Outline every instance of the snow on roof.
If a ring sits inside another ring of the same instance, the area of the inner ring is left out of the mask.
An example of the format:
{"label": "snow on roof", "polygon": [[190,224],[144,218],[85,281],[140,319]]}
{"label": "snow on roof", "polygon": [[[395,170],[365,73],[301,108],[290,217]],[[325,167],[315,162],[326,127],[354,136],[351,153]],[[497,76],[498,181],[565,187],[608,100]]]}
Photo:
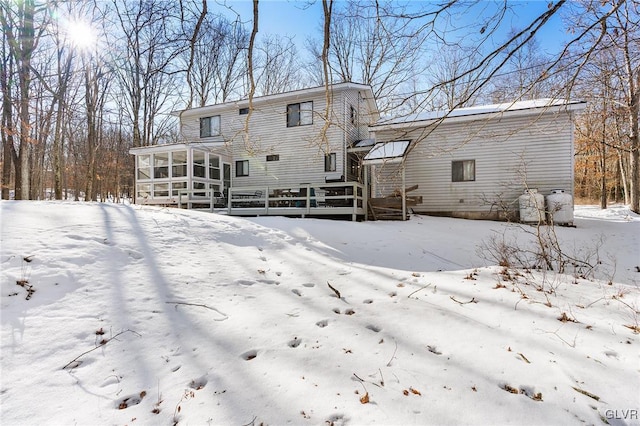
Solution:
{"label": "snow on roof", "polygon": [[570,101],[563,99],[541,98],[541,99],[486,105],[458,108],[448,111],[430,111],[399,117],[384,118],[378,121],[377,125],[383,125],[435,120],[437,119],[470,116],[484,114],[495,114],[513,111],[564,106],[583,104],[585,103],[581,101]]}

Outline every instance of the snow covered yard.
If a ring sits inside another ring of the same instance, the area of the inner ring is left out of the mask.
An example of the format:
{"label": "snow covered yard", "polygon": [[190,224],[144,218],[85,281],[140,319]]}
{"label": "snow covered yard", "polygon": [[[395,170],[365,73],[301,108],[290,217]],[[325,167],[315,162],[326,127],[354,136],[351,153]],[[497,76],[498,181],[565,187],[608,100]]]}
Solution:
{"label": "snow covered yard", "polygon": [[493,235],[523,235],[520,225],[417,216],[408,222],[359,223],[267,217],[245,219],[181,210],[107,204],[1,201],[1,424],[186,424],[244,425],[249,424],[437,424],[640,424],[640,313],[640,218],[621,207],[603,211],[589,207],[576,210],[576,227],[555,229],[567,251],[590,253],[599,243],[597,279],[511,270],[489,263],[478,249]]}

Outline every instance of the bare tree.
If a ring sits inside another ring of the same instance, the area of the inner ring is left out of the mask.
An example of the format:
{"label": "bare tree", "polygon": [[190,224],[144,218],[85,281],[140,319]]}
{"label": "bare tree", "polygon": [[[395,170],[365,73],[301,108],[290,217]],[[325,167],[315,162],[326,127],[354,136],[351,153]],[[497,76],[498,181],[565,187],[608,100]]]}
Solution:
{"label": "bare tree", "polygon": [[[9,146],[15,170],[16,191],[15,199],[28,199],[29,195],[30,172],[29,165],[29,150],[33,141],[31,133],[32,129],[30,103],[30,90],[33,77],[32,64],[32,59],[45,26],[36,27],[36,19],[47,19],[44,6],[36,6],[35,0],[26,0],[19,2],[0,2],[0,23],[3,27],[4,37],[8,44],[13,63],[16,67],[19,91],[17,102],[17,121],[11,120],[4,123],[13,126],[4,130],[18,136],[17,151],[14,145]],[[7,83],[7,93],[12,94]]]}
{"label": "bare tree", "polygon": [[256,92],[263,96],[273,94],[282,93],[300,88],[301,82],[299,75],[300,66],[298,62],[298,53],[295,45],[291,38],[283,37],[276,35],[268,35],[260,41],[257,51],[257,62],[254,66],[254,71],[257,72],[256,83]]}
{"label": "bare tree", "polygon": [[116,59],[116,70],[120,84],[126,96],[124,104],[128,112],[133,132],[133,146],[145,146],[154,144],[157,140],[156,130],[157,122],[169,99],[169,92],[176,87],[172,77],[178,72],[175,62],[176,57],[186,48],[183,35],[176,24],[179,14],[177,10],[179,4],[157,0],[139,0],[135,2],[123,2],[115,0],[113,4],[117,18],[118,31],[123,34],[121,56]]}
{"label": "bare tree", "polygon": [[193,56],[193,62],[191,67],[187,69],[187,80],[190,91],[190,102],[196,106],[202,106],[213,103],[226,101],[239,87],[246,69],[246,59],[245,54],[248,42],[248,34],[240,20],[231,21],[226,17],[213,15],[208,13],[203,20],[201,28],[189,50],[188,56]]}

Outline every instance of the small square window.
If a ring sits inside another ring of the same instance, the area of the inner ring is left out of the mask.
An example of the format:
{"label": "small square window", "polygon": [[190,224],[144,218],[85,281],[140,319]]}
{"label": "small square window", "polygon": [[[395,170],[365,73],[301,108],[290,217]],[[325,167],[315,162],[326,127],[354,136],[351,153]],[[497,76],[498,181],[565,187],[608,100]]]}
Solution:
{"label": "small square window", "polygon": [[266,161],[268,162],[275,161],[279,161],[279,155],[277,154],[273,155],[267,155],[266,157]]}
{"label": "small square window", "polygon": [[460,161],[452,161],[452,182],[458,182],[475,181],[475,160],[464,160]]}
{"label": "small square window", "polygon": [[204,117],[200,119],[200,137],[203,138],[209,137],[216,136],[220,135],[220,116]]}
{"label": "small square window", "polygon": [[336,153],[332,153],[325,155],[325,162],[324,171],[327,172],[332,172],[336,171]]}
{"label": "small square window", "polygon": [[249,108],[240,108],[239,111],[239,115],[247,115],[249,112]]}
{"label": "small square window", "polygon": [[239,160],[241,161],[236,161],[236,172],[235,177],[249,176],[249,160]]}

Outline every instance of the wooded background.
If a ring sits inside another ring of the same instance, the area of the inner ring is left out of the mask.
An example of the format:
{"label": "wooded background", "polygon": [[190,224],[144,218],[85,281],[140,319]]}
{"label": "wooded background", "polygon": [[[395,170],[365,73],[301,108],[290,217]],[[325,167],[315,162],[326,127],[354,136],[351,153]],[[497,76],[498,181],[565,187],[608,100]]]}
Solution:
{"label": "wooded background", "polygon": [[[66,1],[0,0],[2,35],[0,84],[2,92],[2,199],[54,199],[115,200],[132,197],[134,165],[128,148],[179,141],[177,121],[170,111],[332,83],[350,81],[372,85],[382,115],[395,116],[474,105],[548,97],[588,100],[588,107],[576,122],[575,197],[606,206],[608,202],[624,202],[640,213],[639,145],[640,79],[639,0],[603,0],[549,1],[545,11],[529,18],[519,27],[513,27],[514,4],[509,2],[461,1],[438,2],[322,1],[323,15],[319,17],[316,36],[308,36],[301,49],[292,37],[259,33],[261,4],[253,0],[253,15],[246,18],[219,3],[202,0],[88,0]],[[552,19],[562,18],[566,38],[551,52],[540,45],[539,36]],[[315,2],[299,3],[304,9]]]}

